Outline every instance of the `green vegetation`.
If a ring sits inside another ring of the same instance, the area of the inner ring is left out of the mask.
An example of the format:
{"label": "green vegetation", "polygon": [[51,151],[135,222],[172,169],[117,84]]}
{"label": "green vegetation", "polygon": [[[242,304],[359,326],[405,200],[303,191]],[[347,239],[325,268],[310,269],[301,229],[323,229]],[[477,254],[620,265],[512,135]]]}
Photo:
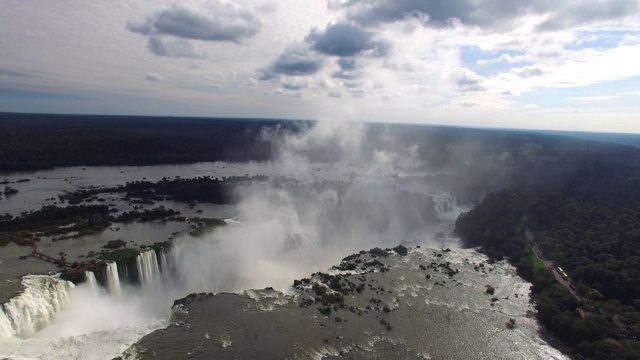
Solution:
{"label": "green vegetation", "polygon": [[63,207],[51,206],[44,207],[37,211],[23,212],[19,217],[14,217],[8,214],[0,215],[0,246],[4,246],[15,240],[19,242],[18,238],[30,239],[34,237],[47,236],[54,236],[54,241],[80,237],[100,233],[109,228],[113,222],[128,222],[136,220],[143,222],[151,221],[179,214],[179,212],[161,206],[153,209],[125,212],[118,216],[111,216],[112,211],[105,205],[76,205]]}
{"label": "green vegetation", "polygon": [[[536,305],[539,321],[565,344],[573,348],[585,357],[595,359],[640,359],[640,233],[640,178],[635,170],[624,166],[594,163],[566,181],[545,185],[515,187],[490,194],[470,212],[460,215],[455,230],[470,246],[481,246],[483,252],[496,259],[508,258],[522,277],[532,282],[532,300]],[[578,294],[577,299],[539,263],[524,235],[524,226],[530,226],[534,231],[536,242],[545,255],[568,272]]]}
{"label": "green vegetation", "polygon": [[223,226],[226,224],[223,219],[201,218],[191,218],[190,221],[193,225],[192,224],[192,229],[189,234],[194,237],[199,237],[203,236],[212,230],[218,227]]}
{"label": "green vegetation", "polygon": [[136,211],[134,210],[126,212],[114,217],[112,215],[111,220],[114,222],[121,222],[125,223],[130,222],[137,220],[141,222],[147,222],[156,220],[180,214],[181,213],[172,209],[168,209],[163,206],[161,206],[151,209],[147,209],[140,211]]}
{"label": "green vegetation", "polygon": [[[79,206],[58,207],[56,206],[46,206],[36,211],[24,212],[19,216],[15,218],[8,214],[0,217],[0,232],[13,236],[27,238],[34,236],[49,236],[67,234],[71,233],[75,236],[82,236],[100,232],[110,226],[108,206],[102,205],[81,205]],[[0,236],[0,245],[5,245],[11,241],[11,236]]]}
{"label": "green vegetation", "polygon": [[111,249],[113,250],[118,249],[122,247],[126,247],[126,241],[125,241],[121,239],[117,239],[115,240],[109,240],[106,245],[101,246],[106,249]]}
{"label": "green vegetation", "polygon": [[529,245],[529,257],[534,268],[535,269],[545,269],[545,266],[542,260],[539,259],[537,255],[533,252],[532,248]]}
{"label": "green vegetation", "polygon": [[222,204],[227,204],[235,202],[234,191],[237,185],[251,182],[267,180],[265,176],[214,178],[207,176],[192,178],[184,178],[177,177],[173,179],[164,178],[157,182],[143,181],[135,181],[114,187],[81,189],[59,196],[61,201],[68,201],[70,205],[97,200],[100,194],[124,193],[124,199],[132,203],[145,204],[151,204],[155,201],[172,200],[184,202],[198,202]]}
{"label": "green vegetation", "polygon": [[212,119],[157,117],[75,115],[25,114],[0,113],[0,172],[44,169],[68,166],[85,166],[148,165],[204,162],[209,161],[259,161],[268,160],[272,152],[270,144],[259,139],[263,127],[297,128],[296,123],[262,120]]}
{"label": "green vegetation", "polygon": [[125,261],[129,259],[134,259],[141,253],[137,249],[125,248],[111,251],[103,251],[99,254],[102,259],[108,261],[113,261],[117,263]]}

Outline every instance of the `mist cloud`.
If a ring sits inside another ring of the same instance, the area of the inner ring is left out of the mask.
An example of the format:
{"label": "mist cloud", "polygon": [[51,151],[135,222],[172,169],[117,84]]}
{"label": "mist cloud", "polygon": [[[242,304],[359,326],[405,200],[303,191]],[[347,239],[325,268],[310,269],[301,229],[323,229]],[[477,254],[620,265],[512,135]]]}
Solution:
{"label": "mist cloud", "polygon": [[[239,189],[238,219],[202,239],[185,238],[176,241],[174,248],[180,281],[190,291],[238,291],[244,289],[271,286],[284,291],[289,287],[293,278],[308,276],[312,272],[325,270],[345,256],[363,249],[375,247],[393,247],[402,242],[429,243],[440,228],[441,219],[428,186],[407,188],[398,181],[397,172],[422,172],[425,166],[420,159],[419,145],[405,143],[383,128],[373,131],[365,124],[349,124],[334,122],[323,122],[303,125],[299,132],[282,129],[268,129],[263,132],[263,138],[275,144],[277,157],[269,166],[274,168],[269,172],[283,175],[264,182],[254,182]],[[438,200],[451,202],[453,198],[439,195]],[[319,168],[326,168],[326,178],[316,178],[324,174]]]}

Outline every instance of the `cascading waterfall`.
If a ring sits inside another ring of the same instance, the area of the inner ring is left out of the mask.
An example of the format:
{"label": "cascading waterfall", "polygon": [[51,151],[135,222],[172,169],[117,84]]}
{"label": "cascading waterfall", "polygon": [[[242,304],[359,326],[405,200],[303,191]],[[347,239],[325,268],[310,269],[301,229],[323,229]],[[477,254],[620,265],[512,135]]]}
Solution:
{"label": "cascading waterfall", "polygon": [[59,279],[57,275],[28,275],[23,277],[22,284],[25,290],[18,296],[13,298],[3,306],[5,307],[0,312],[0,336],[7,337],[28,337],[48,323],[62,310],[69,300],[69,293],[71,289],[75,287],[73,283]]}
{"label": "cascading waterfall", "polygon": [[167,250],[163,248],[162,250],[161,248],[159,263],[162,279],[166,279],[165,280],[169,278],[169,269],[168,258],[166,254]]}
{"label": "cascading waterfall", "polygon": [[97,294],[98,292],[98,283],[95,277],[95,274],[91,271],[85,271],[84,273],[86,282],[92,290],[93,294]]}
{"label": "cascading waterfall", "polygon": [[456,197],[448,193],[443,193],[441,194],[432,196],[433,200],[435,204],[435,208],[439,215],[444,215],[453,212],[457,203]]}
{"label": "cascading waterfall", "polygon": [[13,336],[13,329],[11,323],[11,322],[5,314],[1,307],[0,310],[0,337],[9,337]]}
{"label": "cascading waterfall", "polygon": [[142,252],[137,256],[136,261],[139,279],[142,286],[150,286],[160,279],[160,270],[158,264],[157,256],[154,250]]}
{"label": "cascading waterfall", "polygon": [[107,278],[107,286],[110,293],[118,295],[122,293],[121,287],[117,264],[114,262],[108,262],[105,273]]}
{"label": "cascading waterfall", "polygon": [[128,267],[126,262],[119,262],[117,266],[119,277],[125,281],[126,282],[130,281],[130,279]]}
{"label": "cascading waterfall", "polygon": [[282,220],[287,229],[289,234],[289,238],[292,246],[299,247],[305,245],[312,245],[314,241],[312,234],[303,227],[300,223],[299,217],[298,213],[295,211],[291,213],[282,213]]}

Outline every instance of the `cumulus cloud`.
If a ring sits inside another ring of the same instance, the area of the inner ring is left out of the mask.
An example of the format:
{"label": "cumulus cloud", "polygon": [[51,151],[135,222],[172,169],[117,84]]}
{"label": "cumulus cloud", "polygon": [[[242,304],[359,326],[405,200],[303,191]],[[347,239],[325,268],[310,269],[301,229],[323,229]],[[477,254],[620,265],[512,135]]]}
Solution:
{"label": "cumulus cloud", "polygon": [[510,74],[512,74],[522,78],[529,78],[543,75],[544,71],[540,68],[533,66],[528,66],[520,68],[515,68],[510,70]]}
{"label": "cumulus cloud", "polygon": [[295,91],[299,91],[308,87],[309,85],[307,81],[305,80],[293,79],[291,79],[287,81],[282,83],[282,87],[286,90]]}
{"label": "cumulus cloud", "polygon": [[341,70],[346,71],[352,70],[356,69],[357,66],[356,61],[354,58],[339,58],[341,59],[337,59],[336,63],[339,65]]}
{"label": "cumulus cloud", "polygon": [[415,19],[428,26],[440,28],[450,26],[458,22],[464,25],[475,26],[486,29],[501,29],[519,23],[519,19],[528,16],[539,16],[544,19],[539,29],[553,30],[604,21],[613,20],[637,14],[639,7],[638,0],[577,0],[559,3],[555,1],[545,0],[536,0],[525,2],[506,0],[481,1],[473,0],[452,0],[444,1],[428,0],[424,1],[410,0],[373,0],[369,1],[343,0],[332,0],[329,8],[336,10],[346,10],[347,18],[363,26],[374,26],[386,23],[400,22],[409,19]]}
{"label": "cumulus cloud", "polygon": [[605,1],[597,0],[584,0],[580,1],[562,2],[560,6],[557,6],[548,19],[538,26],[538,30],[546,31],[549,30],[559,30],[592,23],[619,19],[634,15],[637,16],[640,9],[639,1],[635,0],[609,0]]}
{"label": "cumulus cloud", "polygon": [[[529,4],[508,0],[481,1],[469,0],[430,1],[400,0],[389,1],[383,0],[375,0],[366,2],[352,1],[333,1],[331,5],[332,9],[346,9],[348,18],[364,26],[370,26],[401,21],[409,19],[416,19],[430,26],[439,27],[449,26],[455,18],[466,25],[484,26],[495,25],[497,21],[509,20],[538,7],[535,3]],[[547,1],[536,1],[539,3]]]}
{"label": "cumulus cloud", "polygon": [[256,35],[261,28],[262,22],[254,12],[246,9],[231,1],[212,0],[203,2],[184,2],[176,3],[167,8],[149,16],[142,23],[128,23],[128,30],[146,35],[169,35],[186,39],[210,41],[228,41],[238,43]]}
{"label": "cumulus cloud", "polygon": [[353,58],[340,58],[336,60],[336,64],[339,66],[339,70],[332,73],[332,77],[341,79],[345,79],[350,80],[359,78],[362,74],[358,69],[357,61]]}
{"label": "cumulus cloud", "polygon": [[289,47],[265,69],[260,70],[261,75],[260,80],[269,80],[278,77],[278,75],[301,76],[311,75],[316,73],[323,67],[324,59],[316,53],[312,51],[305,45],[294,45]]}
{"label": "cumulus cloud", "polygon": [[196,52],[188,41],[181,39],[165,39],[153,36],[149,38],[147,46],[152,53],[159,56],[172,57],[180,57],[196,59],[205,59],[207,54]]}
{"label": "cumulus cloud", "polygon": [[275,78],[279,75],[300,76],[312,75],[323,69],[328,57],[338,57],[337,64],[340,68],[331,75],[335,78],[354,79],[360,76],[357,66],[356,56],[385,56],[388,52],[389,46],[387,42],[373,39],[375,34],[348,23],[329,24],[324,30],[312,29],[305,38],[304,43],[294,45],[289,47],[265,69],[260,70],[262,80],[269,80]]}
{"label": "cumulus cloud", "polygon": [[150,73],[145,76],[145,77],[146,80],[151,81],[163,81],[164,79],[164,78],[161,74],[157,73]]}
{"label": "cumulus cloud", "polygon": [[323,32],[316,29],[312,30],[305,40],[311,45],[313,49],[323,54],[342,57],[347,57],[356,55],[366,51],[372,50],[377,55],[382,55],[386,54],[388,46],[386,43],[373,40],[373,33],[347,23],[337,23],[328,26]]}
{"label": "cumulus cloud", "polygon": [[460,69],[454,72],[453,74],[456,86],[463,91],[481,91],[488,90],[484,83],[484,78],[470,70],[466,69]]}

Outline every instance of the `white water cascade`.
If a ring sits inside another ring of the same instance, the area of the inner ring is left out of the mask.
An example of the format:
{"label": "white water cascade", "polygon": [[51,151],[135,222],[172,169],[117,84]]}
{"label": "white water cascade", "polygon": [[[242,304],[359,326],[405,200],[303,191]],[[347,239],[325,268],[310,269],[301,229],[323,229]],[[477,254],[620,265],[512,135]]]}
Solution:
{"label": "white water cascade", "polygon": [[130,278],[127,264],[124,262],[119,262],[117,268],[118,272],[121,279],[124,279],[125,282],[129,282],[130,280]]}
{"label": "white water cascade", "polygon": [[141,252],[136,259],[136,261],[139,279],[142,286],[147,287],[152,285],[160,279],[160,270],[158,264],[157,256],[154,250],[149,251]]}
{"label": "white water cascade", "polygon": [[105,274],[107,278],[107,286],[110,293],[118,295],[122,293],[117,264],[114,262],[108,262]]}
{"label": "white water cascade", "polygon": [[92,271],[85,271],[84,273],[86,282],[90,288],[93,294],[97,294],[99,290],[99,286],[94,274]]}
{"label": "white water cascade", "polygon": [[169,267],[168,258],[166,254],[166,249],[162,249],[161,253],[160,254],[160,262],[159,262],[161,274],[163,279],[165,280],[169,278]]}
{"label": "white water cascade", "polygon": [[436,211],[438,218],[446,222],[454,222],[463,210],[468,209],[468,206],[458,204],[457,200],[455,196],[445,192],[442,193],[435,195],[431,195],[434,202],[434,207]]}
{"label": "white water cascade", "polygon": [[0,337],[9,337],[13,336],[13,329],[11,323],[11,322],[5,314],[0,307]]}
{"label": "white water cascade", "polygon": [[29,337],[48,323],[65,307],[69,300],[69,293],[71,289],[75,287],[73,283],[59,279],[58,276],[42,275],[28,275],[23,278],[22,283],[24,290],[19,296],[13,298],[8,302],[4,304],[4,308],[0,312],[0,337]]}
{"label": "white water cascade", "polygon": [[455,196],[448,193],[442,193],[438,195],[432,195],[433,200],[435,204],[435,208],[439,215],[443,215],[454,211],[457,202]]}

